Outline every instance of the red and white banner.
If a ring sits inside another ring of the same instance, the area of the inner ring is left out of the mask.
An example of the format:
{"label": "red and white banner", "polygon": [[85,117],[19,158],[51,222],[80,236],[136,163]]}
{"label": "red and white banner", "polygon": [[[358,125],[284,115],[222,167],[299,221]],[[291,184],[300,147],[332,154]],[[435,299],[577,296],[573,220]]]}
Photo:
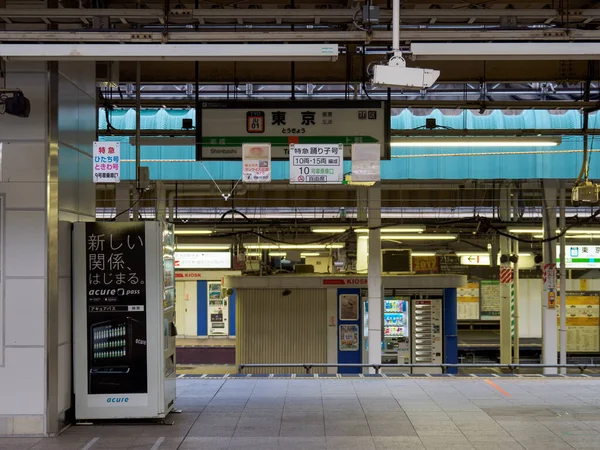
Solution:
{"label": "red and white banner", "polygon": [[557,276],[556,265],[551,263],[544,265],[543,276],[544,289],[556,289]]}
{"label": "red and white banner", "polygon": [[500,270],[500,281],[503,285],[504,284],[512,282],[513,274],[513,270],[509,267],[501,267]]}

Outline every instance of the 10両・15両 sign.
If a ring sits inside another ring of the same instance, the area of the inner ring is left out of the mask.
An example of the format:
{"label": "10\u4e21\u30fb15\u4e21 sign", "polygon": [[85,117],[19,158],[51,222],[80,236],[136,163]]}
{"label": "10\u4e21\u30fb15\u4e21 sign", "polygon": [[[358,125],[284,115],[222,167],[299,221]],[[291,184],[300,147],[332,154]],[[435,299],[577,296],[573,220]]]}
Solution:
{"label": "10\u4e21\u30fb15\u4e21 sign", "polygon": [[343,180],[343,158],[344,148],[343,144],[291,144],[289,148],[290,168],[290,184],[341,184]]}

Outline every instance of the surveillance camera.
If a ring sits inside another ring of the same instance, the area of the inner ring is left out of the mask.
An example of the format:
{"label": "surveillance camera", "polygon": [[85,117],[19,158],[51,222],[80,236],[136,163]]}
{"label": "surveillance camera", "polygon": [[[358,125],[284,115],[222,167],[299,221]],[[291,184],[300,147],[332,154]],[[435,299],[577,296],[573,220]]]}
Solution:
{"label": "surveillance camera", "polygon": [[20,90],[0,90],[0,112],[19,117],[25,118],[29,117],[31,106],[29,101]]}
{"label": "surveillance camera", "polygon": [[421,89],[431,87],[437,80],[441,71],[431,69],[413,68],[406,67],[405,61],[400,54],[396,54],[390,58],[387,65],[382,64],[374,65],[372,84],[378,86],[399,87],[416,88]]}

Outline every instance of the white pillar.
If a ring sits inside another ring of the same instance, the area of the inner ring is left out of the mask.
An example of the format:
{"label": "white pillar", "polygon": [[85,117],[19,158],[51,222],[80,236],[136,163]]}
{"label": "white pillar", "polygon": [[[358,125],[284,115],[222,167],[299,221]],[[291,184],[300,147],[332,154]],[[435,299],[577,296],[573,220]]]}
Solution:
{"label": "white pillar", "polygon": [[381,348],[382,338],[381,328],[382,318],[382,290],[381,267],[381,231],[379,227],[381,226],[381,194],[380,185],[377,184],[369,189],[368,198],[368,222],[369,230],[368,249],[369,253],[368,262],[368,282],[369,320],[368,327],[369,337],[368,364],[381,364],[381,360],[382,352]]}
{"label": "white pillar", "polygon": [[[500,264],[500,291],[501,295],[500,314],[500,364],[510,364],[512,361],[512,348],[511,325],[512,318],[511,309],[511,300],[512,276],[507,280],[501,275],[507,271],[511,271],[511,264],[508,259]],[[502,221],[507,222],[511,220],[510,186],[506,184],[501,187],[499,215]],[[500,242],[500,252],[501,256],[509,257],[511,248],[509,238],[500,235],[499,244]]]}
{"label": "white pillar", "polygon": [[[566,356],[567,342],[566,311],[566,293],[567,289],[566,282],[566,262],[565,254],[566,248],[565,237],[564,235],[559,239],[560,245],[560,328],[560,364],[566,364],[567,360]],[[565,198],[566,196],[564,183],[562,183],[560,190],[560,205],[559,225],[562,232],[566,227],[566,221],[565,214],[566,202]],[[561,368],[561,373],[566,375],[567,369],[565,368]]]}
{"label": "white pillar", "polygon": [[365,235],[363,238],[360,234],[357,240],[357,253],[356,270],[360,273],[369,271],[368,270],[369,241],[369,240],[365,238],[369,235]]}
{"label": "white pillar", "polygon": [[[555,307],[556,297],[556,241],[544,242],[543,249],[543,279],[544,281],[542,295],[542,348],[543,364],[557,364],[557,350],[556,311]],[[544,238],[552,237],[556,235],[556,201],[557,191],[556,187],[544,187],[544,204],[543,212]],[[548,374],[558,373],[556,368],[545,368],[543,373]]]}

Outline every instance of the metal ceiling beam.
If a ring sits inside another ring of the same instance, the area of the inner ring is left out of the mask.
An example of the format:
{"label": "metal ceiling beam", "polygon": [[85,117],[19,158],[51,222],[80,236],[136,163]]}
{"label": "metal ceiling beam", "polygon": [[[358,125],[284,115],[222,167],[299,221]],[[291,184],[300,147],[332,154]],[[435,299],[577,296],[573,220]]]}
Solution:
{"label": "metal ceiling beam", "polygon": [[[322,9],[314,8],[282,9],[284,8],[268,7],[258,9],[236,8],[210,9],[206,8],[194,9],[174,9],[170,11],[169,20],[171,24],[194,24],[242,20],[245,23],[263,23],[268,22],[277,23],[300,22],[312,23],[316,21],[321,23],[342,21],[351,22],[355,13],[355,9],[347,8]],[[113,8],[103,9],[65,8],[56,10],[46,9],[10,9],[0,9],[0,20],[25,23],[37,23],[45,20],[57,24],[69,24],[87,21],[99,16],[110,18],[112,23],[158,22],[166,18],[162,9],[127,9]],[[420,22],[429,23],[434,18],[436,23],[448,21],[464,24],[471,22],[497,23],[504,17],[517,17],[518,23],[529,22],[550,23],[561,18],[561,13],[555,9],[460,9],[442,8],[438,9],[402,9],[402,23]],[[569,20],[570,24],[581,23],[589,23],[595,20],[600,20],[600,11],[596,9],[574,9],[569,11]],[[392,11],[384,8],[380,12],[380,23],[387,23],[391,21]]]}
{"label": "metal ceiling beam", "polygon": [[[442,109],[501,110],[528,110],[532,109],[545,110],[573,110],[597,108],[598,102],[568,101],[519,100],[511,101],[488,101],[484,102],[474,101],[452,100],[418,100],[392,100],[391,107],[400,109],[407,108]],[[189,108],[193,107],[194,99],[142,99],[142,108],[159,109],[165,106],[171,108]],[[109,99],[109,104],[118,108],[132,108],[136,105],[134,100]],[[285,94],[282,91],[282,99]]]}
{"label": "metal ceiling beam", "polygon": [[[166,36],[160,31],[155,32],[143,31],[106,31],[102,32],[88,31],[0,31],[0,42],[9,42],[20,43],[24,42],[49,43],[106,43],[110,42],[126,44],[135,43],[165,43],[165,39],[170,43],[217,43],[234,42],[238,43],[249,42],[299,42],[376,43],[389,45],[392,38],[392,31],[375,31],[370,35],[363,31],[321,31],[313,29],[306,31],[210,31],[170,32]],[[600,30],[560,30],[540,30],[536,29],[522,30],[454,30],[426,29],[402,29],[402,41],[406,43],[413,41],[441,42],[464,41],[474,42],[481,41],[491,42],[496,41],[553,41],[558,42],[589,41],[600,40]]]}
{"label": "metal ceiling beam", "polygon": [[[441,130],[412,129],[408,130],[391,130],[391,135],[399,137],[455,137],[470,136],[474,137],[525,136],[581,136],[583,131],[575,129],[553,129],[493,130]],[[178,137],[195,136],[195,130],[183,130],[179,129],[169,130],[157,130],[145,129],[141,131],[141,135],[147,137]],[[98,136],[135,136],[135,130],[98,130]],[[589,129],[586,133],[589,135],[600,135],[600,129]]]}

